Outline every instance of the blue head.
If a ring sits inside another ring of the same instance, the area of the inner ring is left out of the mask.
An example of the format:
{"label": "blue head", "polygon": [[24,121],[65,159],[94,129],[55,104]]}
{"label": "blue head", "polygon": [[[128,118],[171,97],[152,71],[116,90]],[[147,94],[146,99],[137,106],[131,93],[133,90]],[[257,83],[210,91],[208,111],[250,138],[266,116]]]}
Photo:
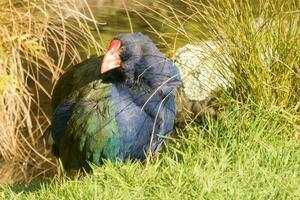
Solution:
{"label": "blue head", "polygon": [[124,83],[127,84],[135,84],[148,87],[149,88],[157,91],[166,95],[173,91],[176,86],[180,83],[180,77],[179,72],[175,64],[164,56],[155,45],[150,38],[140,33],[130,33],[119,35],[113,39],[103,60],[101,68],[101,72],[104,73],[113,69],[119,68],[125,76]]}

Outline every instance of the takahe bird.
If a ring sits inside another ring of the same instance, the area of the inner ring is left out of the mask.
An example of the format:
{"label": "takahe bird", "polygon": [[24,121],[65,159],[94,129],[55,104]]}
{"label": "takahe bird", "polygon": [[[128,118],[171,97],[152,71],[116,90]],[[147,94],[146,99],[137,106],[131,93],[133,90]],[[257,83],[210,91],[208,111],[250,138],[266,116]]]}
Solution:
{"label": "takahe bird", "polygon": [[132,33],[118,35],[112,40],[105,56],[91,58],[67,70],[59,80],[53,92],[52,99],[52,107],[54,111],[52,117],[52,123],[49,129],[54,142],[53,147],[54,154],[60,157],[65,169],[89,169],[88,161],[100,166],[105,159],[122,162],[128,159],[143,161],[148,154],[155,153],[162,144],[164,136],[168,136],[173,129],[175,114],[174,90],[180,82],[180,76],[177,67],[161,53],[153,43],[150,38],[140,33]]}

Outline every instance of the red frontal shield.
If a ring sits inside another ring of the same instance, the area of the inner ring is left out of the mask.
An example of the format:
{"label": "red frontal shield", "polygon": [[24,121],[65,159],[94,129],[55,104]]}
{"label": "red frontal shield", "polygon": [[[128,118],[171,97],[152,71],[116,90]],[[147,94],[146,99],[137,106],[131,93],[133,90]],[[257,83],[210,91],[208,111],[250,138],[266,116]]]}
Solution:
{"label": "red frontal shield", "polygon": [[121,61],[119,53],[119,49],[121,48],[121,41],[117,39],[113,39],[110,44],[107,52],[103,59],[101,67],[101,72],[102,74],[113,69],[117,68],[121,66]]}

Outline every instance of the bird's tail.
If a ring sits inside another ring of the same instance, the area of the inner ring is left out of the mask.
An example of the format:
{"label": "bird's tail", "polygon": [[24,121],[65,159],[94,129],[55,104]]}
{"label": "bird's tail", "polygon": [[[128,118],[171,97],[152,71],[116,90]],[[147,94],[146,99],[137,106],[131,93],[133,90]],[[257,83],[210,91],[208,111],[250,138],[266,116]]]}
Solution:
{"label": "bird's tail", "polygon": [[59,153],[57,145],[56,145],[54,140],[52,136],[51,126],[49,126],[45,131],[42,137],[47,143],[48,145],[52,146],[52,154],[57,157],[59,157]]}
{"label": "bird's tail", "polygon": [[54,143],[53,136],[52,138],[51,126],[48,126],[48,127],[43,134],[42,138],[47,142],[47,144],[51,145],[51,147]]}

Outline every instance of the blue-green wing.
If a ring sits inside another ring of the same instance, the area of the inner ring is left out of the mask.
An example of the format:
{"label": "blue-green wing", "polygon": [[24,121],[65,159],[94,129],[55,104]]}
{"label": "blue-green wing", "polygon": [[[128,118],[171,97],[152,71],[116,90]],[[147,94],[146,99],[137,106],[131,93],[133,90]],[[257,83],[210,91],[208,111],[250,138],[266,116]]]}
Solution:
{"label": "blue-green wing", "polygon": [[79,96],[82,96],[75,104],[72,109],[72,114],[68,121],[64,132],[59,143],[59,153],[64,166],[67,169],[77,169],[81,167],[88,169],[87,161],[100,165],[103,159],[107,159],[114,160],[118,158],[120,145],[120,136],[115,118],[115,114],[114,107],[111,100],[111,84],[100,83],[102,81],[96,81],[80,89]]}

